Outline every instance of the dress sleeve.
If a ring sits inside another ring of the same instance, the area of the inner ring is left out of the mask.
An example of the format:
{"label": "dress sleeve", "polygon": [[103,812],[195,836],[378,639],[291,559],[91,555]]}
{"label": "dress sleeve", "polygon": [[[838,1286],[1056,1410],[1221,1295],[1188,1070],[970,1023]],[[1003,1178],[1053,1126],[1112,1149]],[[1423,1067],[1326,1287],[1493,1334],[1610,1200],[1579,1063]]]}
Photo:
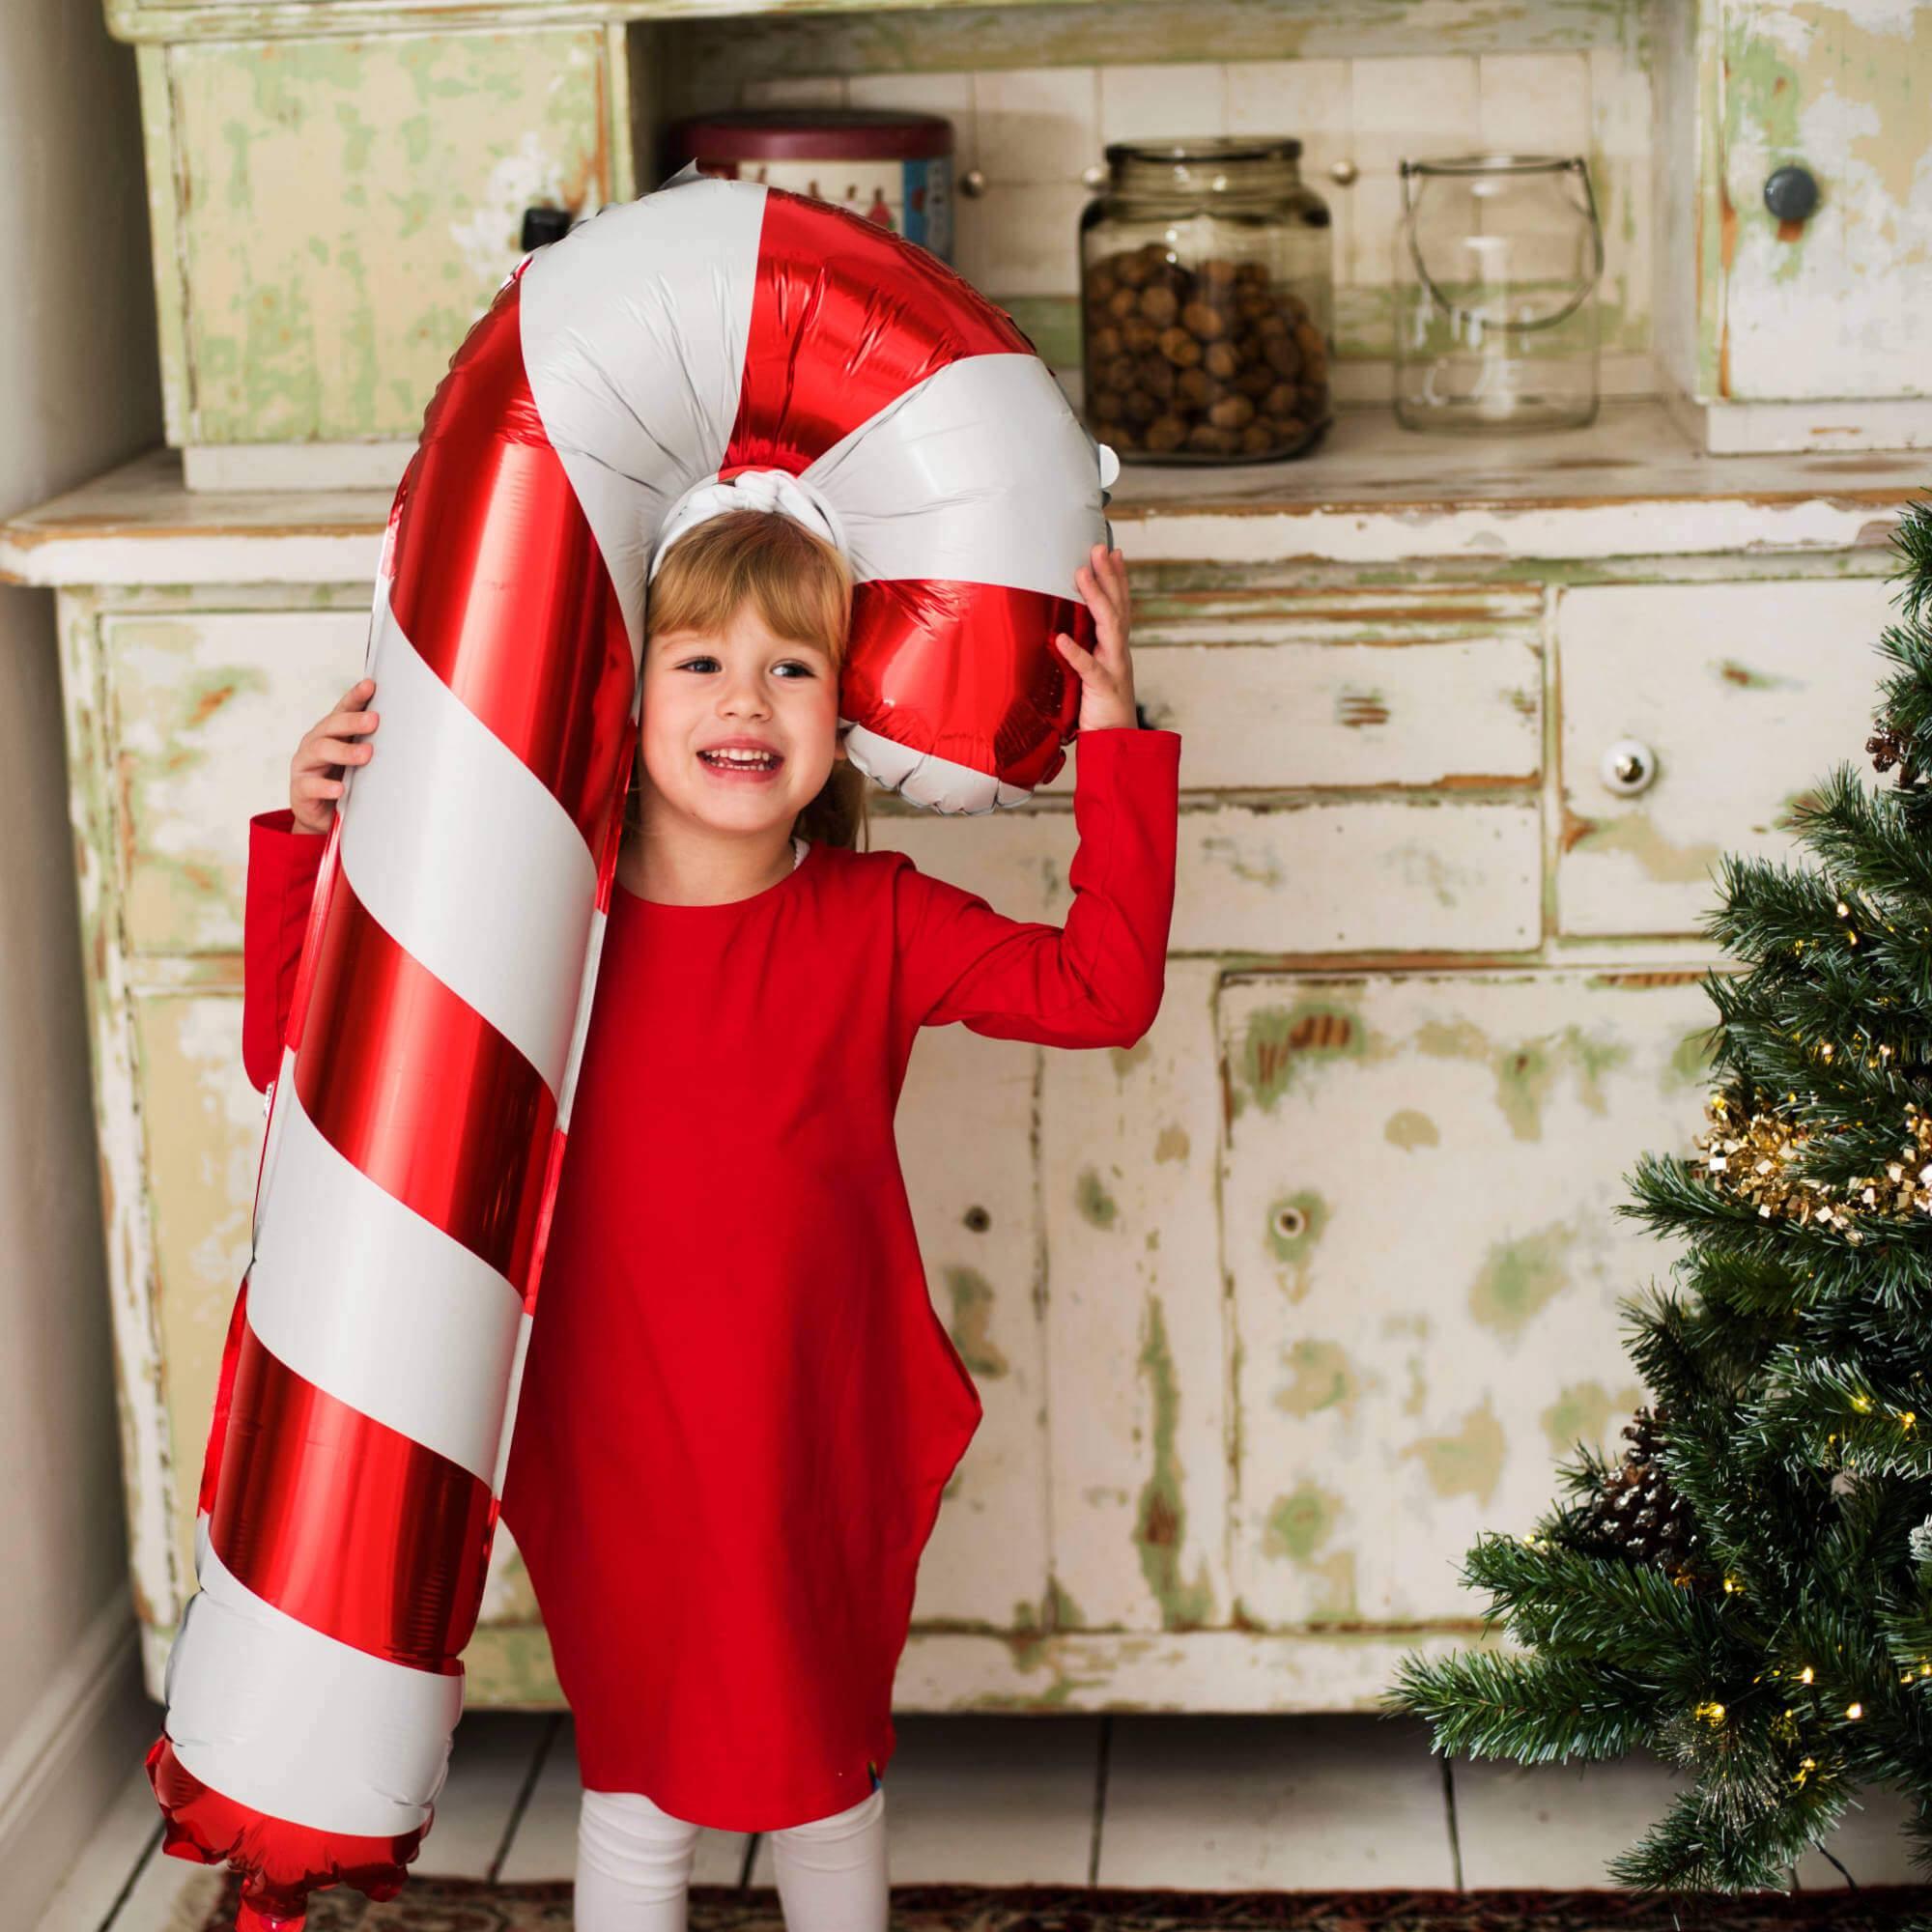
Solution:
{"label": "dress sleeve", "polygon": [[242,1051],[247,1077],[258,1090],[265,1092],[277,1073],[311,902],[327,836],[295,831],[291,812],[287,808],[255,815],[250,821],[244,911]]}
{"label": "dress sleeve", "polygon": [[1065,926],[1005,918],[975,894],[923,872],[907,859],[895,884],[898,987],[915,1026],[936,1026],[957,1021],[985,1036],[1069,1047],[1130,1046],[1151,1028],[1160,1006],[1173,904],[1178,823],[1179,733],[1144,727],[1122,726],[1092,731],[1078,739],[1074,810],[1078,844],[1067,873],[1073,896]]}

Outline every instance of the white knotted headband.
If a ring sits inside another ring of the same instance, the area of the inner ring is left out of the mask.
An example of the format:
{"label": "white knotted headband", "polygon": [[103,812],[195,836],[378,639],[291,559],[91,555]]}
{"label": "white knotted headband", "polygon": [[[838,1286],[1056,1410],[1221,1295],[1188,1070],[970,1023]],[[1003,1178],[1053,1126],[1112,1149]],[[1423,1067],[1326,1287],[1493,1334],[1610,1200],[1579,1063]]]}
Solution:
{"label": "white knotted headband", "polygon": [[753,508],[788,515],[849,557],[842,528],[836,513],[820,494],[784,469],[749,469],[728,480],[707,479],[692,487],[672,503],[659,530],[648,576],[654,579],[670,545],[708,518],[731,510]]}

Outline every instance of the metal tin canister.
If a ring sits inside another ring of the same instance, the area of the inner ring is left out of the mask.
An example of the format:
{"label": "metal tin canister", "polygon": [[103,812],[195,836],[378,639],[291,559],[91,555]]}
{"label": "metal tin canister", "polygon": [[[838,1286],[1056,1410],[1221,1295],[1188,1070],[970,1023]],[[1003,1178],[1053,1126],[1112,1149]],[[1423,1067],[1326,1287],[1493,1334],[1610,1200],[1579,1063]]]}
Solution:
{"label": "metal tin canister", "polygon": [[733,110],[678,122],[669,131],[668,160],[671,170],[695,159],[701,172],[747,180],[811,196],[845,209],[918,242],[950,264],[953,245],[952,126],[945,117],[925,113],[838,108]]}

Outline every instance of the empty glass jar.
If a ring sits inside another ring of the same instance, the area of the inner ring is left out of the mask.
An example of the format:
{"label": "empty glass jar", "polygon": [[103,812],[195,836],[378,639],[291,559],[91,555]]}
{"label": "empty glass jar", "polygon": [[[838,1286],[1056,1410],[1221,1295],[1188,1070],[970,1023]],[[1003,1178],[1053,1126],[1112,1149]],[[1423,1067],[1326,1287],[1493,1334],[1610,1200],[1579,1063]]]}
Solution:
{"label": "empty glass jar", "polygon": [[1581,426],[1593,421],[1598,410],[1598,314],[1595,293],[1604,268],[1604,244],[1587,165],[1580,156],[1478,155],[1401,163],[1402,210],[1394,243],[1395,409],[1399,422],[1411,429],[1483,434]]}
{"label": "empty glass jar", "polygon": [[1300,141],[1289,137],[1204,138],[1107,145],[1108,184],[1082,213],[1080,240],[1086,416],[1091,433],[1128,461],[1178,464],[1250,462],[1299,455],[1315,446],[1331,418],[1329,387],[1333,297],[1332,234],[1328,207],[1299,179]]}

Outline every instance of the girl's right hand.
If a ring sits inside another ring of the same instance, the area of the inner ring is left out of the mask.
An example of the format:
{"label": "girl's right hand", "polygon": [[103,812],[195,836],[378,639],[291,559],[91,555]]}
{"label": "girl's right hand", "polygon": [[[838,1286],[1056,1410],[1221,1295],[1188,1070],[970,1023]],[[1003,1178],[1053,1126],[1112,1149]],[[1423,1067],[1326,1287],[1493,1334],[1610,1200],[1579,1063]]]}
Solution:
{"label": "girl's right hand", "polygon": [[366,742],[351,742],[352,736],[363,738],[377,730],[379,715],[366,709],[375,690],[373,679],[364,677],[346,692],[337,708],[320,721],[302,737],[290,766],[290,805],[295,830],[316,834],[327,833],[344,788],[344,775],[347,765],[366,763],[373,753],[373,746]]}

